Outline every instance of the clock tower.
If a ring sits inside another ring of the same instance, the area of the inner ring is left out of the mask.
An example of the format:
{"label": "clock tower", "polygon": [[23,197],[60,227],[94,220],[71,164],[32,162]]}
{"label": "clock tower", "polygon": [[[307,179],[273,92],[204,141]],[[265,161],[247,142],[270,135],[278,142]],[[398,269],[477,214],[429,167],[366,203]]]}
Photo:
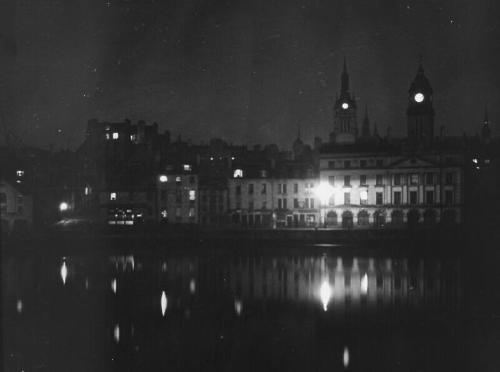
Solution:
{"label": "clock tower", "polygon": [[341,77],[341,85],[340,94],[335,101],[334,110],[334,129],[330,136],[330,140],[338,144],[345,144],[354,143],[357,137],[356,108],[356,103],[353,95],[349,91],[349,76],[347,72],[346,60],[344,59],[343,71]]}
{"label": "clock tower", "polygon": [[415,145],[423,145],[427,146],[431,144],[434,134],[434,118],[435,114],[433,106],[433,90],[425,74],[421,63],[420,63],[417,74],[410,86],[409,91],[407,114],[407,135],[410,142]]}

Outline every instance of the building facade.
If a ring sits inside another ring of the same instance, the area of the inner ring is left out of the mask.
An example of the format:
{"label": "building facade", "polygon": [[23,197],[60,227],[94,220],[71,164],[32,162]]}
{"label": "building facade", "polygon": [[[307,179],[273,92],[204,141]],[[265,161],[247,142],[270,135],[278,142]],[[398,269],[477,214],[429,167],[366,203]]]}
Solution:
{"label": "building facade", "polygon": [[1,236],[7,236],[14,232],[21,233],[31,230],[33,223],[33,200],[31,195],[25,193],[19,188],[15,187],[7,181],[0,180],[0,202],[1,230]]}

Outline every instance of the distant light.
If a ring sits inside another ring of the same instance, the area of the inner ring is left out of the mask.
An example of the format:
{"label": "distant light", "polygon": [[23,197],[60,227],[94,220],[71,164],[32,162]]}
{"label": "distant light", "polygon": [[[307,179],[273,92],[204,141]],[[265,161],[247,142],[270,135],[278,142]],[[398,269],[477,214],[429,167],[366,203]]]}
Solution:
{"label": "distant light", "polygon": [[478,159],[477,158],[473,158],[472,161],[473,163],[477,164],[478,163]]}
{"label": "distant light", "polygon": [[24,171],[22,170],[17,170],[16,173],[18,177],[23,177],[24,175]]}
{"label": "distant light", "polygon": [[162,183],[166,183],[168,181],[168,177],[165,175],[160,175],[159,177],[159,181]]}
{"label": "distant light", "polygon": [[233,156],[232,155],[231,160],[235,160],[235,157]]}
{"label": "distant light", "polygon": [[65,260],[62,264],[61,266],[60,273],[63,283],[63,285],[65,285],[67,277],[68,271]]}
{"label": "distant light", "polygon": [[212,157],[210,157],[210,160],[213,161],[215,159]]}
{"label": "distant light", "polygon": [[162,290],[161,301],[161,308],[162,316],[165,316],[166,311],[168,303],[167,297],[164,290],[163,292]]}
{"label": "distant light", "polygon": [[320,288],[320,297],[323,304],[323,307],[324,311],[327,311],[328,304],[330,300],[332,292],[331,287],[328,281],[329,280],[324,280]]}
{"label": "distant light", "polygon": [[361,281],[361,293],[366,295],[368,291],[368,278],[366,273],[365,273],[362,278]]}
{"label": "distant light", "polygon": [[68,203],[64,202],[61,202],[59,206],[59,209],[61,212],[66,211],[70,208],[69,207]]}
{"label": "distant light", "polygon": [[112,137],[114,140],[118,139],[119,137],[119,133],[117,132],[113,132]]}
{"label": "distant light", "polygon": [[365,201],[366,200],[368,199],[368,192],[366,190],[362,190],[361,192],[360,190],[360,199]]}
{"label": "distant light", "polygon": [[114,325],[113,336],[116,343],[119,343],[120,339],[120,329],[119,324]]}
{"label": "distant light", "polygon": [[334,192],[334,189],[329,182],[323,181],[321,181],[315,190],[315,193],[320,200],[323,205],[327,204],[330,198]]}
{"label": "distant light", "polygon": [[190,281],[189,287],[191,295],[192,293],[193,295],[196,291],[196,283],[194,278],[193,277]]}
{"label": "distant light", "polygon": [[189,199],[190,201],[194,201],[196,197],[196,193],[195,190],[189,190]]}
{"label": "distant light", "polygon": [[23,303],[21,299],[18,299],[16,305],[16,309],[19,314],[22,313],[23,309]]}
{"label": "distant light", "polygon": [[345,346],[343,353],[343,364],[346,369],[349,365],[350,360],[349,349],[346,347]]}
{"label": "distant light", "polygon": [[116,295],[117,289],[117,282],[116,278],[113,278],[111,282],[111,288],[114,294],[115,293]]}
{"label": "distant light", "polygon": [[110,199],[111,201],[116,200],[117,196],[116,192],[111,192],[110,195]]}
{"label": "distant light", "polygon": [[168,213],[166,209],[162,209],[161,213],[161,217],[165,219],[168,217]]}
{"label": "distant light", "polygon": [[241,315],[242,309],[242,301],[240,300],[235,300],[234,302],[234,306],[236,314],[239,316]]}
{"label": "distant light", "polygon": [[90,191],[90,189],[87,185],[84,190],[85,195],[89,195]]}
{"label": "distant light", "polygon": [[414,100],[418,103],[419,103],[423,102],[424,98],[424,95],[421,93],[416,93],[414,97]]}
{"label": "distant light", "polygon": [[342,104],[342,109],[346,110],[347,109],[349,108],[349,104],[345,102],[343,103]]}
{"label": "distant light", "polygon": [[235,169],[233,174],[233,178],[242,178],[243,176],[243,170],[241,169]]}
{"label": "distant light", "polygon": [[181,182],[181,177],[179,176],[176,177],[176,182]]}
{"label": "distant light", "polygon": [[191,171],[192,169],[191,165],[189,164],[184,164],[183,167],[184,171]]}
{"label": "distant light", "polygon": [[89,281],[87,277],[85,280],[85,289],[88,290],[89,288]]}

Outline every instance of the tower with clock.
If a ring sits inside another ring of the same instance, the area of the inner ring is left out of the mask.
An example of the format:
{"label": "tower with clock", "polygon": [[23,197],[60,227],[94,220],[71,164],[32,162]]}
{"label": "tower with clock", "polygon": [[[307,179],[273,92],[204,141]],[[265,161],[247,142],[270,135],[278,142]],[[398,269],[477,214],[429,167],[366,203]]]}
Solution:
{"label": "tower with clock", "polygon": [[433,106],[433,90],[428,79],[425,75],[422,63],[420,63],[416,76],[410,86],[409,91],[407,114],[407,135],[410,142],[414,145],[420,145],[429,146],[432,142],[434,134],[434,118],[435,114]]}
{"label": "tower with clock", "polygon": [[334,110],[334,129],[330,137],[331,142],[334,142],[338,144],[345,144],[354,143],[357,137],[356,106],[356,102],[354,96],[349,91],[349,78],[345,58],[344,61],[343,71],[341,77],[341,85],[340,94],[335,101]]}

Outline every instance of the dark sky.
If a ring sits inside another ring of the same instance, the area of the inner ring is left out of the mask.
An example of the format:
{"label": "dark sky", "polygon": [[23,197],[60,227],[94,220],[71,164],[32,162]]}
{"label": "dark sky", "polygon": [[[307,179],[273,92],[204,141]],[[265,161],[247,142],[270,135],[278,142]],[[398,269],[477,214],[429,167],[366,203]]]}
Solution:
{"label": "dark sky", "polygon": [[332,104],[339,87],[343,56],[347,58],[352,88],[359,102],[361,122],[363,108],[367,103],[372,123],[377,122],[381,133],[391,124],[395,135],[404,133],[408,86],[416,73],[419,53],[423,54],[424,68],[435,90],[436,127],[445,125],[448,134],[474,133],[479,128],[487,102],[493,124],[500,116],[500,2],[495,0],[155,0],[6,0],[0,5],[1,107],[4,120],[26,143],[44,146],[50,143],[73,147],[82,142],[87,120],[94,117],[104,120],[142,119],[159,122],[161,128],[198,142],[216,136],[238,143],[275,142],[288,148],[300,125],[305,140],[311,142],[316,134],[326,140],[333,121]]}

